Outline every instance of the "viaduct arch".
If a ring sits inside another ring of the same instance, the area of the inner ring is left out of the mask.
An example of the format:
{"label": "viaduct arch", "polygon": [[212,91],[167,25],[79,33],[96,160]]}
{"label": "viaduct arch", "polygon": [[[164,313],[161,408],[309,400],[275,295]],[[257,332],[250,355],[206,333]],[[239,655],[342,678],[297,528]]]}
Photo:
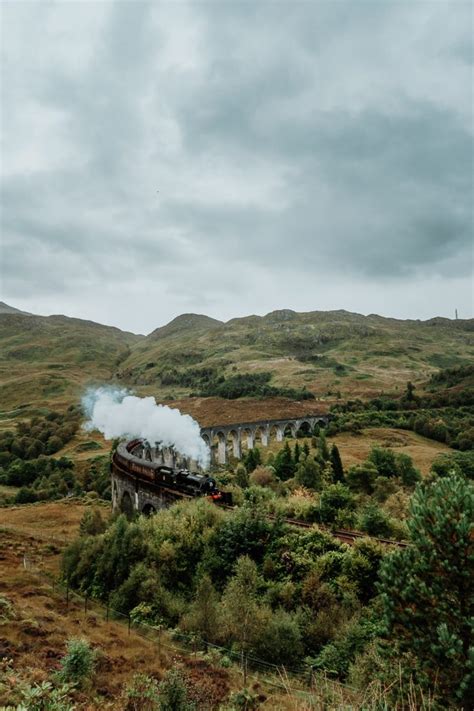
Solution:
{"label": "viaduct arch", "polygon": [[[300,430],[310,435],[316,425],[326,426],[330,418],[326,415],[313,415],[294,419],[289,418],[274,420],[215,425],[201,429],[201,436],[210,448],[213,463],[223,465],[227,463],[229,456],[241,460],[244,448],[251,449],[257,444],[265,448],[272,441],[282,442],[286,433],[295,437]],[[167,507],[174,501],[184,497],[180,495],[173,495],[141,479],[131,476],[112,460],[112,507],[114,511],[120,511],[130,516],[135,512],[142,514],[149,515]],[[170,448],[159,452],[142,452],[143,458],[157,461],[161,459],[163,464],[174,467],[180,465],[195,469],[197,465],[191,461],[177,461],[176,455]]]}
{"label": "viaduct arch", "polygon": [[249,450],[258,444],[263,447],[267,447],[271,441],[282,442],[286,432],[295,437],[300,430],[309,435],[317,424],[324,426],[328,425],[329,415],[312,415],[293,419],[289,418],[222,425],[215,425],[201,429],[201,436],[210,448],[214,463],[221,464],[226,464],[230,453],[235,459],[241,459],[244,444]]}

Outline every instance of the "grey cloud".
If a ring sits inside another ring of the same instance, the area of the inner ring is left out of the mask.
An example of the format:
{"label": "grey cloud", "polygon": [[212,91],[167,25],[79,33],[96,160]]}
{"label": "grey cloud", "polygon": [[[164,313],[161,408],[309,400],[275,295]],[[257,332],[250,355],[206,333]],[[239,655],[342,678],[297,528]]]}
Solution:
{"label": "grey cloud", "polygon": [[[462,3],[447,10],[442,4],[388,2],[264,3],[223,2],[182,4],[115,2],[107,5],[103,25],[94,40],[81,35],[88,59],[82,63],[36,62],[28,45],[38,14],[22,24],[15,56],[25,54],[19,65],[4,61],[2,71],[7,78],[3,104],[24,121],[21,100],[34,99],[39,112],[56,111],[67,155],[55,155],[52,167],[2,174],[3,298],[25,292],[51,295],[68,292],[80,310],[81,290],[135,282],[140,277],[176,303],[197,303],[207,306],[235,298],[240,284],[258,301],[258,280],[278,279],[288,304],[301,279],[326,279],[344,285],[349,275],[359,291],[350,297],[361,301],[381,276],[401,289],[437,273],[448,283],[472,270],[472,116],[457,97],[470,92],[463,66],[473,51],[466,21],[470,11]],[[187,60],[177,64],[167,57],[169,39],[188,32],[198,39]],[[34,51],[47,47],[52,12],[42,17],[46,30]],[[12,119],[6,139],[21,153]],[[32,135],[42,125],[31,115]],[[156,325],[156,314],[150,314],[150,329]],[[438,87],[430,79],[438,71]]]}

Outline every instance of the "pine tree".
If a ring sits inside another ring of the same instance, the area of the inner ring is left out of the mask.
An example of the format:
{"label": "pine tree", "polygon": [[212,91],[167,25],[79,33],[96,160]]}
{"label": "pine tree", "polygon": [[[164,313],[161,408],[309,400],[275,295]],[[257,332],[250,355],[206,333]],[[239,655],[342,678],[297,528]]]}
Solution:
{"label": "pine tree", "polygon": [[305,456],[309,456],[310,454],[310,448],[306,440],[303,445],[302,451]]}
{"label": "pine tree", "polygon": [[307,488],[316,489],[320,489],[322,482],[322,474],[319,465],[310,457],[304,457],[303,455],[298,465],[295,476],[298,483]]}
{"label": "pine tree", "polygon": [[295,465],[289,444],[286,442],[283,448],[280,450],[275,458],[274,465],[276,476],[282,480],[286,480],[292,477],[295,471]]}
{"label": "pine tree", "polygon": [[253,472],[256,467],[261,464],[261,456],[260,449],[256,448],[251,448],[253,449],[249,449],[244,459],[244,464],[248,473]]}
{"label": "pine tree", "polygon": [[297,441],[294,448],[294,456],[293,458],[296,465],[299,462],[301,454],[300,446],[299,445]]}
{"label": "pine tree", "polygon": [[249,476],[246,468],[244,464],[240,463],[236,468],[235,473],[235,481],[238,486],[242,488],[248,488],[249,484]]}
{"label": "pine tree", "polygon": [[418,485],[411,503],[411,518],[408,523],[412,545],[387,557],[381,569],[380,591],[382,595],[387,638],[391,641],[385,653],[400,658],[408,674],[413,673],[416,682],[423,688],[435,690],[442,708],[455,707],[469,708],[469,697],[473,682],[472,667],[469,663],[473,615],[472,581],[474,574],[474,546],[472,533],[474,514],[474,488],[472,483],[456,473],[427,485]]}
{"label": "pine tree", "polygon": [[330,461],[332,466],[333,472],[333,479],[335,483],[339,482],[344,483],[345,480],[343,467],[342,462],[338,448],[334,443],[331,449],[330,457]]}
{"label": "pine tree", "polygon": [[318,448],[322,458],[327,462],[330,458],[330,454],[325,434],[323,431],[321,431],[318,440]]}

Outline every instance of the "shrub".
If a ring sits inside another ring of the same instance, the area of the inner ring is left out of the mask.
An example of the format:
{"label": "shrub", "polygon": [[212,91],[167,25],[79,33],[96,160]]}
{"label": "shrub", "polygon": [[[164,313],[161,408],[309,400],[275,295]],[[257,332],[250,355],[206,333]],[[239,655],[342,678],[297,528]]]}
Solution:
{"label": "shrub", "polygon": [[346,474],[346,483],[351,490],[370,494],[374,491],[374,484],[378,475],[378,471],[375,465],[369,462],[365,462],[361,464],[351,467]]}
{"label": "shrub", "polygon": [[263,487],[267,487],[276,482],[274,471],[271,467],[259,466],[251,473],[250,479],[251,485]]}
{"label": "shrub", "polygon": [[369,455],[368,460],[370,462],[374,465],[381,476],[389,477],[396,476],[398,472],[395,454],[390,449],[379,447],[373,447]]}
{"label": "shrub", "polygon": [[338,512],[344,510],[353,511],[355,508],[355,503],[353,495],[346,486],[340,483],[336,483],[327,487],[321,494],[320,503],[320,515],[322,523],[335,523]]}
{"label": "shrub", "polygon": [[262,630],[255,643],[254,648],[256,655],[274,664],[286,664],[290,658],[293,665],[297,663],[301,658],[303,654],[303,648],[301,631],[298,622],[297,616],[282,609],[280,609],[273,613],[268,609],[268,616]]}
{"label": "shrub", "polygon": [[308,456],[303,455],[298,464],[296,471],[295,478],[298,484],[310,489],[320,489],[322,482],[321,469],[315,460]]}
{"label": "shrub", "polygon": [[159,697],[159,711],[195,711],[196,705],[190,701],[188,691],[183,674],[177,669],[172,669],[166,675],[158,687]]}
{"label": "shrub", "polygon": [[151,677],[145,674],[138,673],[134,675],[130,684],[126,687],[124,695],[125,697],[124,711],[158,711],[159,707],[159,686],[157,681]]}
{"label": "shrub", "polygon": [[238,486],[244,489],[249,486],[249,478],[247,470],[244,464],[240,463],[236,468],[235,473],[235,481]]}
{"label": "shrub", "polygon": [[82,638],[73,638],[67,641],[67,651],[61,662],[60,678],[67,682],[73,682],[81,685],[91,676],[94,668],[96,657],[96,653],[91,647],[89,642]]}
{"label": "shrub", "polygon": [[80,523],[80,535],[97,535],[105,531],[106,525],[98,508],[94,507],[95,508],[88,509],[84,514]]}
{"label": "shrub", "polygon": [[421,477],[419,470],[414,467],[411,457],[403,453],[395,455],[396,463],[397,473],[401,480],[403,485],[409,487],[414,487],[417,482],[420,481]]}
{"label": "shrub", "polygon": [[359,518],[359,528],[370,535],[375,536],[387,537],[392,535],[392,529],[387,515],[378,507],[374,504],[370,503],[363,509]]}
{"label": "shrub", "polygon": [[14,503],[19,504],[31,503],[36,502],[38,498],[35,492],[30,488],[26,487],[22,487],[16,494],[14,499]]}

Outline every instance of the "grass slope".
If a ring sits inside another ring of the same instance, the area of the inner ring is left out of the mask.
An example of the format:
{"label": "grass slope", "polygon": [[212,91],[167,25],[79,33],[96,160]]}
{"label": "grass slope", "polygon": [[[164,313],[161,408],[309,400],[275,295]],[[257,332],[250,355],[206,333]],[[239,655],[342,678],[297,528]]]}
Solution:
{"label": "grass slope", "polygon": [[171,368],[181,372],[193,369],[213,368],[228,377],[236,373],[272,372],[272,384],[283,387],[308,388],[320,400],[334,401],[338,395],[343,398],[372,397],[384,392],[402,392],[408,380],[421,384],[441,368],[469,363],[474,355],[474,321],[451,321],[447,319],[433,319],[429,321],[401,321],[373,315],[367,317],[345,311],[298,313],[286,310],[271,313],[264,317],[252,316],[234,320],[203,330],[201,322],[178,332],[162,333],[158,341],[153,334],[134,346],[129,357],[121,363],[116,375],[119,380],[135,385],[141,392],[181,398],[193,390],[189,387],[164,385],[162,375]]}
{"label": "grass slope", "polygon": [[[87,384],[113,382],[133,388],[139,395],[152,394],[160,400],[173,399],[182,409],[202,418],[202,423],[257,419],[264,416],[295,415],[311,410],[324,411],[339,398],[374,397],[382,392],[400,394],[409,380],[421,385],[440,369],[472,362],[474,354],[474,320],[432,319],[428,321],[404,321],[372,315],[368,316],[342,311],[298,313],[288,310],[275,311],[263,317],[255,316],[233,319],[226,323],[202,315],[184,314],[146,337],[135,335],[89,321],[58,316],[41,317],[13,311],[5,304],[4,312],[0,312],[0,414],[3,426],[11,426],[10,420],[45,407],[63,407],[77,401]],[[307,388],[317,399],[299,403],[282,399],[227,401],[214,398],[189,398],[190,393],[199,391],[203,380],[193,385],[193,373],[205,369],[228,378],[241,373],[271,372],[271,385],[286,388]],[[185,385],[167,384],[165,375],[170,372],[187,376]]]}
{"label": "grass slope", "polygon": [[107,382],[119,363],[129,356],[131,346],[139,337],[123,332],[116,328],[100,325],[93,322],[59,316],[43,317],[20,313],[0,313],[0,408],[3,418],[20,414],[22,410],[30,411],[53,403],[61,405],[77,402],[84,387],[89,382]]}

